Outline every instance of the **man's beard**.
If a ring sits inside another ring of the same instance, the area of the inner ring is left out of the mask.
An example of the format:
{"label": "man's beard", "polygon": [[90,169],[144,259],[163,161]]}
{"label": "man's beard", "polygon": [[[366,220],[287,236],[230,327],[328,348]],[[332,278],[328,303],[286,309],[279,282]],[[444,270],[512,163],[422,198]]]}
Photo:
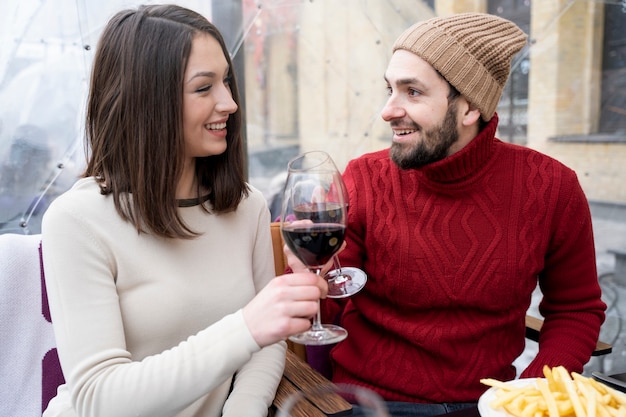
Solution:
{"label": "man's beard", "polygon": [[421,141],[412,148],[410,144],[393,143],[390,150],[390,157],[395,164],[401,169],[405,170],[419,168],[442,159],[446,157],[451,146],[460,138],[457,130],[456,103],[451,103],[441,124],[427,131],[422,130]]}

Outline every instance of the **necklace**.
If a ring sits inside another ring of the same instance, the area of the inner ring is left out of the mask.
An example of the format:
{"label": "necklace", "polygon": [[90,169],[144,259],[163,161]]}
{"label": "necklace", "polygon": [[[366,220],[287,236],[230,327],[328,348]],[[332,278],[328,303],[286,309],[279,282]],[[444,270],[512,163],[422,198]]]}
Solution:
{"label": "necklace", "polygon": [[177,201],[178,207],[191,207],[199,205],[207,201],[210,197],[210,193],[203,196],[195,198],[183,199],[178,199]]}

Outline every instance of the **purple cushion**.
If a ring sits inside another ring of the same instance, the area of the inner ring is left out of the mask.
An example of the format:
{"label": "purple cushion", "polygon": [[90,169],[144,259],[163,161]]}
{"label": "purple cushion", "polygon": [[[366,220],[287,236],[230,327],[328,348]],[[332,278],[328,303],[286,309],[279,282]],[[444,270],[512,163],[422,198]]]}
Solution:
{"label": "purple cushion", "polygon": [[[47,407],[50,400],[56,395],[58,386],[65,383],[64,377],[61,368],[56,347],[47,352],[42,360],[42,413]],[[43,316],[48,322],[52,322],[49,308],[45,282],[45,278],[42,255],[42,247],[40,242],[39,248],[39,252],[41,276],[42,312]]]}

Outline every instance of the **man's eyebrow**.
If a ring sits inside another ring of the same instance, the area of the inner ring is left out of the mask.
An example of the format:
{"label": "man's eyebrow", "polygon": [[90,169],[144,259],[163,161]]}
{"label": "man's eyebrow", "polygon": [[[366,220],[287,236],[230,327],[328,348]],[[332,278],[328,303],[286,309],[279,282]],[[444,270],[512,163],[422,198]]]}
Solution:
{"label": "man's eyebrow", "polygon": [[396,84],[398,85],[402,85],[419,84],[421,85],[420,81],[418,79],[414,78],[403,78],[405,79],[401,79],[397,80]]}
{"label": "man's eyebrow", "polygon": [[[416,78],[402,78],[395,81],[395,84],[399,86],[410,85],[416,85],[422,88],[424,88],[425,87],[423,83],[421,82]],[[390,84],[388,79],[387,76],[383,76],[388,85],[389,84]]]}

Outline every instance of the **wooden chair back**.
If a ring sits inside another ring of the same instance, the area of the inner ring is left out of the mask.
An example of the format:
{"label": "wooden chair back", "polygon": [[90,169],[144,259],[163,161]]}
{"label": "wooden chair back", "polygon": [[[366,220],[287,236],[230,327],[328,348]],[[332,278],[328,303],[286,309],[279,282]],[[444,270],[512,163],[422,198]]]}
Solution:
{"label": "wooden chair back", "polygon": [[271,232],[274,260],[275,272],[277,276],[284,274],[288,266],[287,262],[286,257],[283,250],[284,243],[281,232],[280,226],[280,222],[273,222],[270,224]]}
{"label": "wooden chair back", "polygon": [[[276,275],[283,275],[288,267],[287,260],[283,250],[284,243],[280,227],[280,222],[272,222],[270,226],[271,228],[272,245],[273,249],[275,271]],[[294,343],[288,340],[287,342],[289,349],[305,362],[306,360],[306,349],[304,345]]]}

